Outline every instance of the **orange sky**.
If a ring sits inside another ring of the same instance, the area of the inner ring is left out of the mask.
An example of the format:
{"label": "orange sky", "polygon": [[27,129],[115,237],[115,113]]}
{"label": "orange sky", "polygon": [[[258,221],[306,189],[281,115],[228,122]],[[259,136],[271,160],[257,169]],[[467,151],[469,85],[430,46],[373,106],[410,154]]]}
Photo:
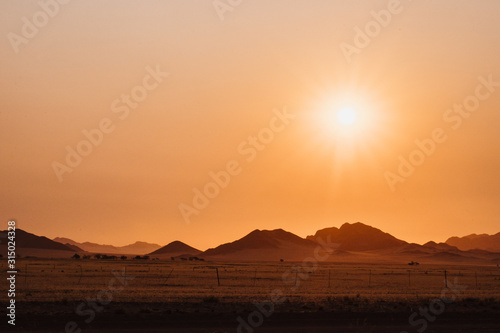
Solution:
{"label": "orange sky", "polygon": [[[347,59],[340,47],[344,43],[355,46],[356,27],[376,26],[372,12],[388,11],[390,1],[246,1],[219,16],[211,1],[73,1],[63,5],[25,42],[13,46],[12,35],[22,36],[26,20],[44,19],[37,1],[0,1],[0,73],[0,142],[1,164],[0,221],[17,220],[19,227],[39,235],[120,245],[140,240],[163,244],[179,239],[203,250],[240,237],[252,230],[282,228],[304,237],[318,229],[360,220],[410,242],[444,241],[448,236],[499,232],[500,166],[500,87],[480,87],[479,76],[500,83],[500,5],[498,1],[402,1],[384,28],[381,24],[368,45]],[[417,147],[414,141],[430,138],[437,127],[447,136],[412,174],[392,191],[386,179],[387,172],[397,173],[400,155],[407,159]],[[212,180],[208,173],[224,170],[230,161],[237,163],[239,172],[187,224],[178,205],[193,205],[194,188],[202,190]],[[64,164],[68,145],[74,149],[86,138],[82,131],[96,129],[103,120],[111,129],[71,173],[64,173],[60,183],[53,162]],[[454,129],[456,122],[442,118],[453,105],[472,101],[477,89],[489,96]],[[283,123],[273,120],[279,131],[260,134],[269,143],[250,154],[251,136],[258,136],[283,109],[295,118]],[[335,117],[343,106],[357,111],[356,123],[344,128]],[[138,105],[114,101],[133,91],[148,94]],[[154,79],[150,71],[169,72]]]}

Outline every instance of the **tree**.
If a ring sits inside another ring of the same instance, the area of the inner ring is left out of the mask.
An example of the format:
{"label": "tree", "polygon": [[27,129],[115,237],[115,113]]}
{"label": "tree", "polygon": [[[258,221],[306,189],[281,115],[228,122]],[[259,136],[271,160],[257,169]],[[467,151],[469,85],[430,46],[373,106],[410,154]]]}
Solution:
{"label": "tree", "polygon": [[76,252],[71,258],[76,259],[80,259],[81,258],[80,255],[79,256]]}
{"label": "tree", "polygon": [[124,255],[119,258],[122,260],[126,260],[127,258],[127,256],[124,256]]}

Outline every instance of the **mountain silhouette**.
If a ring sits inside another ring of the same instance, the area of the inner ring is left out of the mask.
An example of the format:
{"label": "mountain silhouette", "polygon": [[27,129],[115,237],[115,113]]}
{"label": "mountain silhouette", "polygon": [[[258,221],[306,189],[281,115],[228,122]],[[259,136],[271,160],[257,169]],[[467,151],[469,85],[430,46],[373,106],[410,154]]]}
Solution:
{"label": "mountain silhouette", "polygon": [[72,244],[66,243],[64,245],[76,252],[85,252],[84,250],[77,246]]}
{"label": "mountain silhouette", "polygon": [[149,253],[158,249],[162,246],[161,245],[138,241],[132,244],[120,247],[118,247],[111,245],[105,245],[94,243],[89,242],[79,243],[68,238],[55,237],[54,241],[65,244],[76,246],[84,251],[89,252],[95,253],[116,254],[134,254],[141,255]]}
{"label": "mountain silhouette", "polygon": [[276,260],[285,258],[288,260],[300,257],[304,259],[306,254],[310,255],[317,245],[314,241],[304,239],[294,234],[281,229],[269,230],[260,230],[256,229],[240,239],[233,242],[220,245],[215,248],[209,249],[203,253],[204,256],[228,259],[253,260]]}
{"label": "mountain silhouette", "polygon": [[331,242],[339,244],[339,250],[354,251],[381,250],[380,249],[396,248],[408,243],[398,239],[393,236],[378,229],[359,222],[351,224],[346,222],[339,228],[334,227],[318,230],[314,236],[308,236],[305,238],[312,241],[320,237],[326,240],[329,236]]}
{"label": "mountain silhouette", "polygon": [[149,254],[154,255],[168,255],[173,257],[181,255],[195,256],[203,252],[186,244],[180,241],[174,241],[159,249]]}
{"label": "mountain silhouette", "polygon": [[[27,232],[21,229],[16,228],[15,233],[15,240],[17,249],[23,248],[36,249],[54,250],[63,251],[70,251],[74,252],[74,248],[70,247],[59,242],[53,241],[46,237],[42,236],[38,236],[34,234]],[[0,235],[1,234],[7,235],[7,231],[0,231]],[[8,243],[2,240],[2,245],[6,244]],[[5,240],[5,237],[2,238]]]}
{"label": "mountain silhouette", "polygon": [[[428,242],[423,245],[408,243],[378,229],[362,223],[344,223],[340,228],[332,227],[319,230],[314,235],[303,238],[282,229],[268,230],[254,230],[240,239],[211,248],[203,252],[179,241],[174,241],[163,247],[145,242],[138,242],[122,247],[118,247],[87,242],[79,243],[67,238],[55,238],[54,240],[28,233],[20,229],[16,229],[16,244],[20,255],[42,257],[68,257],[75,252],[92,252],[106,254],[149,254],[161,257],[195,256],[209,260],[240,261],[297,261],[312,257],[319,258],[323,261],[342,262],[361,262],[408,263],[414,261],[425,263],[467,263],[495,265],[500,261],[500,252],[498,248],[500,233],[495,235],[470,235],[462,238],[452,237],[445,243]],[[5,239],[6,231],[2,231],[4,237],[0,239],[0,251],[5,254],[7,249]]]}
{"label": "mountain silhouette", "polygon": [[457,247],[461,250],[465,251],[477,249],[484,250],[492,252],[500,252],[500,233],[494,234],[496,235],[480,234],[481,235],[473,234],[462,237],[452,237],[447,240],[446,244]]}
{"label": "mountain silhouette", "polygon": [[445,251],[455,251],[459,250],[457,247],[450,245],[446,243],[437,243],[433,241],[429,241],[422,246],[427,247],[429,247]]}

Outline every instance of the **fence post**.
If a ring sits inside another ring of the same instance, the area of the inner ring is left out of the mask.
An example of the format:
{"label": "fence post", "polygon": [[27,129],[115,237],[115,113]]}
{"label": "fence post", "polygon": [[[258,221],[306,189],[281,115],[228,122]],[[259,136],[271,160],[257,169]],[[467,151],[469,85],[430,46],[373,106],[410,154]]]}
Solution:
{"label": "fence post", "polygon": [[167,277],[164,283],[165,284],[166,284],[174,269],[172,268]]}
{"label": "fence post", "polygon": [[77,285],[79,285],[83,276],[83,270],[81,265],[77,265],[80,267],[80,277],[78,281]]}

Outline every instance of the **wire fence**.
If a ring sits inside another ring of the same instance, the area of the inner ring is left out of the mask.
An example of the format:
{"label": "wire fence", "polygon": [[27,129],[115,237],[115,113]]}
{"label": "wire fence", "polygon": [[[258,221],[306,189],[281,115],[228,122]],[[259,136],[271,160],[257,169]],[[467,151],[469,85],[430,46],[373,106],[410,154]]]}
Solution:
{"label": "wire fence", "polygon": [[[467,290],[463,293],[462,297],[500,297],[500,270],[494,266],[465,266],[421,265],[416,266],[380,264],[353,264],[321,263],[315,269],[302,267],[299,263],[233,263],[211,262],[177,262],[153,260],[64,260],[22,259],[17,261],[19,266],[18,281],[18,298],[30,301],[80,300],[106,287],[113,273],[131,277],[126,289],[116,296],[116,300],[129,301],[199,300],[215,295],[223,300],[240,299],[260,299],[275,289],[282,289],[290,297],[310,299],[332,296],[361,295],[367,297],[393,298],[424,297],[437,297],[448,284],[460,283],[467,286]],[[2,262],[2,270],[7,268]]]}

